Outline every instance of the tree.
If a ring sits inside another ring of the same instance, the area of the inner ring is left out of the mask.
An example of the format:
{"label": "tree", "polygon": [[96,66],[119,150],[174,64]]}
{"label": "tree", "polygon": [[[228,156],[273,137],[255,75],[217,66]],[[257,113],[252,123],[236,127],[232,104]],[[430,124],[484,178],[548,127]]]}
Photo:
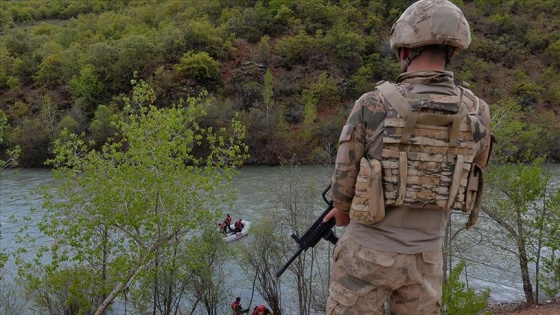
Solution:
{"label": "tree", "polygon": [[442,302],[445,314],[454,315],[454,314],[469,315],[477,315],[486,308],[490,294],[490,289],[485,289],[481,294],[477,294],[473,288],[465,288],[465,283],[461,282],[459,278],[465,267],[465,262],[461,261],[458,265],[451,270],[448,280],[444,283],[443,287]]}
{"label": "tree", "polygon": [[[92,150],[80,136],[64,131],[54,145],[55,157],[48,162],[54,167],[53,174],[57,184],[53,187],[44,187],[43,192],[45,215],[37,228],[54,241],[41,247],[37,260],[32,263],[20,263],[20,271],[30,283],[36,283],[47,277],[73,270],[86,270],[90,278],[79,286],[92,289],[84,292],[71,285],[67,298],[85,313],[103,314],[112,301],[129,290],[135,290],[141,279],[148,277],[153,278],[153,270],[160,254],[172,252],[174,246],[200,234],[207,222],[215,222],[221,213],[221,204],[230,197],[227,193],[227,185],[233,171],[246,157],[246,146],[242,143],[245,129],[233,118],[230,127],[217,130],[201,128],[197,121],[205,112],[205,100],[201,98],[190,98],[187,106],[180,105],[162,109],[153,106],[155,99],[153,91],[142,81],[133,80],[133,96],[124,98],[125,107],[121,115],[114,116],[114,123],[121,137],[105,144],[101,150]],[[196,157],[193,149],[204,141],[210,149],[207,156]],[[37,305],[42,301],[29,286],[28,292]],[[91,305],[83,302],[85,297],[93,301]],[[30,265],[37,265],[39,272],[34,272]],[[39,259],[44,256],[49,258],[46,262]]]}
{"label": "tree", "polygon": [[[7,155],[6,159],[0,159],[0,171],[7,169],[11,167],[14,167],[18,165],[17,160],[20,154],[21,150],[19,146],[16,146],[10,149],[7,149]],[[3,145],[5,141],[5,132],[8,126],[8,121],[5,113],[0,109],[0,145]],[[0,270],[3,265],[2,255],[0,255]]]}
{"label": "tree", "polygon": [[192,237],[187,243],[177,242],[166,252],[160,250],[150,272],[150,276],[144,277],[131,293],[130,300],[137,312],[143,314],[193,314],[200,306],[209,314],[225,314],[222,302],[225,298],[225,293],[229,286],[224,274],[224,262],[231,257],[231,248],[221,239],[222,235],[216,232],[215,225],[208,222],[205,229],[200,236]]}
{"label": "tree", "polygon": [[114,114],[112,109],[105,105],[99,105],[94,113],[94,118],[91,123],[89,128],[91,137],[94,141],[96,146],[100,148],[109,138],[116,136],[117,129],[111,124],[111,118]]}
{"label": "tree", "polygon": [[540,282],[540,286],[548,296],[557,296],[560,292],[560,259],[559,257],[560,241],[559,237],[560,233],[560,188],[555,193],[551,193],[549,198],[546,201],[545,207],[547,207],[553,213],[555,213],[555,220],[546,223],[549,223],[551,233],[543,245],[550,249],[550,255],[541,257],[543,262]]}
{"label": "tree", "polygon": [[18,287],[14,285],[5,279],[0,279],[0,313],[6,315],[16,315],[23,314],[25,309],[26,303],[23,298],[24,295],[20,292]]}
{"label": "tree", "polygon": [[545,192],[550,183],[550,175],[546,172],[538,160],[529,165],[520,164],[511,166],[495,166],[488,177],[492,189],[488,190],[489,201],[483,211],[505,230],[514,244],[521,274],[526,303],[529,305],[538,304],[538,296],[534,292],[532,277],[530,272],[531,263],[535,263],[535,278],[539,279],[540,260],[543,254],[544,245],[550,237],[550,233],[554,231],[550,223],[556,221],[558,214],[551,213],[549,209],[543,205],[547,198]]}
{"label": "tree", "polygon": [[[499,163],[491,163],[486,175],[487,181],[484,211],[501,229],[512,243],[512,247],[491,242],[504,251],[512,252],[517,258],[522,280],[526,303],[530,305],[538,303],[538,296],[539,282],[541,277],[540,270],[543,258],[548,260],[548,255],[544,255],[545,251],[556,248],[558,240],[552,236],[556,234],[558,215],[557,207],[551,205],[552,195],[548,192],[551,188],[551,175],[544,167],[545,159],[534,156],[531,148],[520,148],[521,139],[536,139],[535,133],[540,132],[538,128],[529,128],[517,119],[523,116],[520,107],[511,101],[505,100],[492,114],[492,131],[498,138],[499,147],[495,148],[493,158]],[[522,157],[528,163],[503,163],[511,160],[512,153]],[[536,279],[535,289],[533,285],[533,279]],[[531,266],[535,266],[532,273]],[[495,238],[500,234],[494,234]]]}
{"label": "tree", "polygon": [[83,107],[83,110],[87,113],[92,113],[98,104],[100,96],[103,91],[103,86],[101,82],[100,83],[92,65],[87,65],[80,70],[79,76],[73,76],[69,84],[69,88],[77,103]]}
{"label": "tree", "polygon": [[215,315],[224,314],[229,311],[229,304],[227,311],[220,307],[223,301],[227,299],[226,294],[229,288],[225,273],[225,263],[230,257],[231,248],[222,239],[222,235],[215,233],[214,225],[211,225],[212,228],[207,230],[200,239],[195,239],[193,243],[189,245],[185,257],[186,261],[183,262],[186,266],[185,270],[187,275],[191,276],[187,278],[188,292],[196,299],[194,305],[200,302],[208,315]]}
{"label": "tree", "polygon": [[[274,314],[282,314],[285,310],[281,298],[286,298],[282,293],[280,285],[294,285],[293,291],[297,296],[286,299],[297,300],[297,314],[311,314],[311,309],[324,310],[328,285],[328,279],[324,276],[329,274],[328,265],[321,263],[319,257],[326,259],[325,242],[321,242],[314,248],[300,255],[290,266],[280,280],[274,275],[294,253],[294,243],[290,236],[293,232],[301,236],[316,219],[318,215],[315,210],[318,197],[316,180],[302,181],[298,174],[298,167],[293,160],[278,174],[275,187],[269,188],[274,211],[272,215],[262,218],[252,228],[253,239],[243,251],[243,267],[248,277],[254,276],[257,280],[257,289],[271,307]],[[283,281],[284,277],[290,280]]]}
{"label": "tree", "polygon": [[316,95],[314,94],[312,90],[304,90],[302,99],[305,104],[304,111],[302,129],[302,139],[306,147],[311,147],[312,149],[315,145],[315,137],[314,139],[316,129],[317,109],[317,104],[318,100]]}
{"label": "tree", "polygon": [[213,59],[208,53],[204,52],[196,53],[191,52],[185,53],[181,59],[179,64],[176,65],[175,68],[178,73],[186,75],[200,82],[204,82],[208,81],[213,82],[217,81],[219,78],[219,62]]}

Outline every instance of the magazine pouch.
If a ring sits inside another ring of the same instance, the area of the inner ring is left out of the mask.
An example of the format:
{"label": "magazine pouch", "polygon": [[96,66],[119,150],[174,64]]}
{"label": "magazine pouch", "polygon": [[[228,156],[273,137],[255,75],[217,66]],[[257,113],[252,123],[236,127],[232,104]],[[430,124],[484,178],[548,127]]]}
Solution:
{"label": "magazine pouch", "polygon": [[360,170],[357,177],[355,188],[355,193],[350,210],[350,218],[358,223],[366,225],[372,225],[382,220],[385,216],[385,210],[382,183],[382,172],[381,161],[374,159],[370,159],[367,157],[362,157],[360,161]]}

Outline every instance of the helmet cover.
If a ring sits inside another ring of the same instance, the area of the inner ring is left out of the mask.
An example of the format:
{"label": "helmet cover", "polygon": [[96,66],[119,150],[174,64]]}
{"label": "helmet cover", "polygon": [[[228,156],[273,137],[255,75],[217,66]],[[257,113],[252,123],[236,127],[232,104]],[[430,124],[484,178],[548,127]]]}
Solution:
{"label": "helmet cover", "polygon": [[415,48],[430,45],[447,45],[461,49],[466,49],[469,45],[471,41],[470,29],[469,24],[462,12],[457,6],[446,0],[421,0],[414,3],[408,7],[394,24],[391,30],[390,39],[390,45],[392,50],[396,52],[397,48]]}

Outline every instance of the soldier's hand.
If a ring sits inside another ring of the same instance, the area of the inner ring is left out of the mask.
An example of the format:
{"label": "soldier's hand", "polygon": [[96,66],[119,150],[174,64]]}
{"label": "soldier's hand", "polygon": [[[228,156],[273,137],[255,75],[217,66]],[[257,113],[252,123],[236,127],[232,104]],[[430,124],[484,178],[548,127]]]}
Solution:
{"label": "soldier's hand", "polygon": [[350,220],[349,213],[340,211],[336,208],[334,208],[324,217],[323,222],[327,222],[332,218],[334,217],[336,222],[336,226],[346,226],[349,224]]}

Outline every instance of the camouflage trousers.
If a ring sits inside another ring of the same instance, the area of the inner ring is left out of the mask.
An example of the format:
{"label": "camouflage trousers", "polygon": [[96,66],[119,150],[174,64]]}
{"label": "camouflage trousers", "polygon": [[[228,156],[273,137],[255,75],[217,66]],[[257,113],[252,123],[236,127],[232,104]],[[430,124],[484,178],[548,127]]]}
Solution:
{"label": "camouflage trousers", "polygon": [[331,279],[326,315],[378,315],[383,314],[383,304],[388,300],[392,315],[423,315],[440,314],[441,309],[442,281],[442,250],[417,254],[403,254],[384,252],[367,248],[359,244],[344,234],[336,245],[333,254],[334,263],[331,272]]}

